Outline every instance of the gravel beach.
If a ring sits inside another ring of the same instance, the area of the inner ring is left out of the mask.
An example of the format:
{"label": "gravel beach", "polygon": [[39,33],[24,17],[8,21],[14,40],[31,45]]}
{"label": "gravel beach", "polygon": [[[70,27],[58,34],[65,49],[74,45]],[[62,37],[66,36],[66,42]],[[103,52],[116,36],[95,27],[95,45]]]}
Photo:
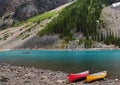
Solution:
{"label": "gravel beach", "polygon": [[85,80],[76,82],[74,83],[69,83],[67,75],[69,74],[67,73],[66,73],[59,71],[52,71],[48,70],[36,69],[32,67],[16,66],[12,66],[8,64],[0,64],[0,85],[120,85],[120,81],[117,79],[115,80],[111,79],[107,79],[96,81],[91,83],[87,83]]}

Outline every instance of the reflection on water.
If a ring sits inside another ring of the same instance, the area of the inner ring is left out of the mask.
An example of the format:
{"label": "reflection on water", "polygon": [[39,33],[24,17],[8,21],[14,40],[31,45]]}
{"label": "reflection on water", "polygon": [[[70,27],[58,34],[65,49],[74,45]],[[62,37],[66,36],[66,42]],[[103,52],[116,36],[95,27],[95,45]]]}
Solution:
{"label": "reflection on water", "polygon": [[90,70],[92,72],[97,72],[105,70],[107,70],[109,75],[107,76],[110,78],[120,78],[120,50],[98,51],[50,51],[46,50],[42,51],[38,50],[19,50],[17,51],[11,51],[1,52],[0,55],[0,63],[9,63],[13,65],[21,65],[39,68],[46,69],[55,70],[59,70],[72,73],[73,72],[78,72],[86,70]]}

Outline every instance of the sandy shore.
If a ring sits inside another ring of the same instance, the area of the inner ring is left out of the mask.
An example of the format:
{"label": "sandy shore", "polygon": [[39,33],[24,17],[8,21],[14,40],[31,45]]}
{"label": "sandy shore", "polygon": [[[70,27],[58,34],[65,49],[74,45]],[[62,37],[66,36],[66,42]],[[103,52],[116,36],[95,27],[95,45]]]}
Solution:
{"label": "sandy shore", "polygon": [[36,69],[32,67],[31,69],[31,67],[17,66],[12,66],[8,64],[0,64],[0,85],[120,85],[120,81],[119,80],[107,79],[96,81],[91,83],[87,83],[85,80],[73,83],[69,83],[67,75],[69,74],[67,73],[66,73],[59,71],[52,71],[48,70]]}

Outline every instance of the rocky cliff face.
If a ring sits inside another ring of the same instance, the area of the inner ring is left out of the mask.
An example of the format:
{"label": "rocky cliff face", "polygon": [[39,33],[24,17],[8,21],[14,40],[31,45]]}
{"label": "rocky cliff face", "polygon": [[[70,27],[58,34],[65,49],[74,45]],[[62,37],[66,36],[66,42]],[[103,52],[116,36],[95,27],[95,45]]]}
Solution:
{"label": "rocky cliff face", "polygon": [[67,2],[72,1],[74,0],[0,0],[0,27],[9,26],[15,21],[18,21],[23,20],[32,16],[45,12],[61,5]]}

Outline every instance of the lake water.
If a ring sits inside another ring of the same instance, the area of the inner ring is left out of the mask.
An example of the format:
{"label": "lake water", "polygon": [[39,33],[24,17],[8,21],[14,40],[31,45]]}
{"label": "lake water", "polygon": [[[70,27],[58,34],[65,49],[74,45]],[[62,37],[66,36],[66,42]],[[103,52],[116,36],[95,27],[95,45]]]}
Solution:
{"label": "lake water", "polygon": [[90,70],[91,73],[106,70],[108,71],[108,78],[119,78],[120,80],[120,50],[108,50],[90,51],[69,51],[61,50],[57,51],[53,50],[19,50],[15,51],[10,51],[0,52],[0,63],[8,63],[12,65],[23,65],[25,66],[39,68],[53,70],[57,70],[71,73],[82,72],[80,71]]}

